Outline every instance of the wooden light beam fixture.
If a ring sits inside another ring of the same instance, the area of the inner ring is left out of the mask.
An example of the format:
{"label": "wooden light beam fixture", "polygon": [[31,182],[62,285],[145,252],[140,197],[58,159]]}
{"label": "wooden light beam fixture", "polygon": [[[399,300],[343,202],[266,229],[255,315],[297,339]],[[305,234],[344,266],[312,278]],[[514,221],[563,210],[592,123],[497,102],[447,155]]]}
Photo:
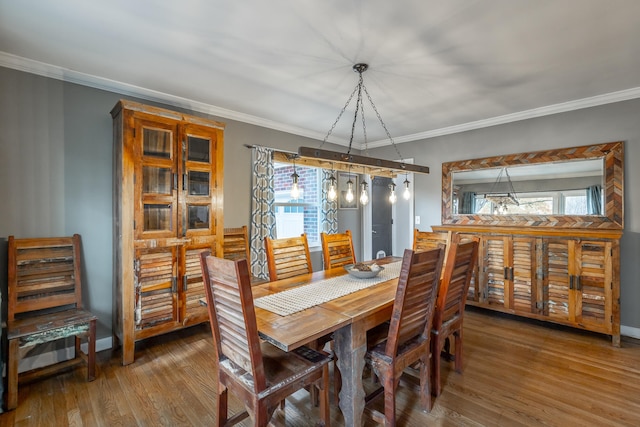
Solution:
{"label": "wooden light beam fixture", "polygon": [[[391,136],[363,82],[362,73],[368,69],[368,65],[364,63],[358,63],[353,66],[353,70],[359,74],[358,84],[354,90],[321,144],[318,148],[304,147],[299,147],[297,154],[285,154],[289,162],[294,156],[297,163],[309,166],[334,169],[344,171],[348,171],[352,168],[362,169],[364,174],[395,178],[398,174],[415,173],[429,174],[429,167],[405,163],[396,145]],[[364,117],[363,100],[363,92],[365,93],[369,101],[397,154],[400,161],[389,160],[369,157],[370,156],[351,154],[355,128],[359,114],[361,115],[364,137],[365,153],[367,149],[366,125]],[[345,153],[323,149],[322,148],[356,93],[356,105],[348,151]],[[283,158],[273,160],[285,161]]]}

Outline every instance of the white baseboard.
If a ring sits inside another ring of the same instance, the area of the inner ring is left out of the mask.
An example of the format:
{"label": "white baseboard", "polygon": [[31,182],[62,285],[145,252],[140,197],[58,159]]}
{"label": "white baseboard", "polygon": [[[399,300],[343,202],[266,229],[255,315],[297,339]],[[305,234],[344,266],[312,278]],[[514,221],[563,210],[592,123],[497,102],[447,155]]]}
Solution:
{"label": "white baseboard", "polygon": [[[24,372],[33,369],[35,369],[49,365],[69,359],[73,357],[74,347],[66,347],[68,348],[48,352],[33,356],[30,356],[20,360],[18,368],[18,372]],[[113,340],[112,336],[96,340],[96,352],[111,349],[113,344]],[[87,344],[83,343],[81,346],[82,351],[87,352]]]}
{"label": "white baseboard", "polygon": [[629,327],[627,326],[621,325],[620,330],[622,336],[625,336],[637,339],[640,339],[640,328]]}

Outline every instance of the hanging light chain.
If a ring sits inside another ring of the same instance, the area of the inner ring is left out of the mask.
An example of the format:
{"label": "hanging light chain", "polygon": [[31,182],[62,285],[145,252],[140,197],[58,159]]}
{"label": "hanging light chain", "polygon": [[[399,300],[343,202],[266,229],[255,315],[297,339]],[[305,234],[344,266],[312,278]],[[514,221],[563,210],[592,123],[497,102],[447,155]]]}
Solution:
{"label": "hanging light chain", "polygon": [[356,104],[354,116],[352,124],[351,134],[349,142],[347,154],[350,154],[352,147],[353,140],[355,132],[355,127],[357,122],[357,118],[362,102],[362,95],[363,81],[362,72],[359,72],[359,81],[357,86],[358,94],[356,100]]}
{"label": "hanging light chain", "polygon": [[398,148],[386,126],[371,97],[363,83],[363,88],[369,100],[371,105],[377,116],[377,117],[386,133],[388,138],[392,144],[401,162],[404,163],[404,160]]}
{"label": "hanging light chain", "polygon": [[359,89],[359,85],[357,85],[352,92],[342,109],[333,124],[328,132],[324,138],[322,142],[318,148],[322,148],[323,145],[327,142],[330,135],[331,135],[337,124],[340,120],[344,112],[345,112],[354,96],[358,90]]}

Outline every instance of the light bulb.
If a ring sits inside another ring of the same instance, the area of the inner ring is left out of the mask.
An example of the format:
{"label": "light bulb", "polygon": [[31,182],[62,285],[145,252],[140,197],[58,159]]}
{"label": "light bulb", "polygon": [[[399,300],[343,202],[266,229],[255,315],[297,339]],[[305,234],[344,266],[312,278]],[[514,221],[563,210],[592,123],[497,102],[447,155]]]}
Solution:
{"label": "light bulb", "polygon": [[291,189],[291,195],[292,199],[298,199],[299,195],[299,190],[298,183],[296,182],[294,182]]}
{"label": "light bulb", "polygon": [[411,196],[411,195],[409,187],[410,182],[406,179],[405,178],[404,185],[405,187],[403,193],[403,197],[405,200],[409,200]]}
{"label": "light bulb", "polygon": [[345,200],[350,203],[354,200],[353,187],[353,182],[349,179],[347,183],[347,191],[345,196]]}
{"label": "light bulb", "polygon": [[336,185],[330,185],[327,196],[328,196],[328,200],[332,201],[336,200],[337,196],[337,192],[335,186]]}
{"label": "light bulb", "polygon": [[397,200],[397,198],[395,190],[395,185],[396,184],[393,183],[389,184],[390,191],[389,200],[389,201],[391,204],[395,204]]}
{"label": "light bulb", "polygon": [[291,195],[292,199],[298,199],[300,193],[298,184],[298,180],[299,176],[295,171],[295,165],[294,167],[294,172],[291,176],[293,183],[292,182]]}
{"label": "light bulb", "polygon": [[336,184],[336,180],[334,176],[333,175],[329,178],[330,182],[328,191],[327,196],[329,201],[335,201],[337,197]]}
{"label": "light bulb", "polygon": [[363,182],[362,181],[361,187],[360,202],[363,206],[367,204],[369,200],[369,198],[367,188],[367,183]]}

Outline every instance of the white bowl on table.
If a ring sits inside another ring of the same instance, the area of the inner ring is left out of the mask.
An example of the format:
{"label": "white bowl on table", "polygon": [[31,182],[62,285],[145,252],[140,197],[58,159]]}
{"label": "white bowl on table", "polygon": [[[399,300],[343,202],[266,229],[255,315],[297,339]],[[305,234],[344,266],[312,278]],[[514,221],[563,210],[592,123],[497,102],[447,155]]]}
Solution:
{"label": "white bowl on table", "polygon": [[376,277],[384,268],[384,267],[374,264],[370,265],[370,270],[366,270],[362,271],[354,268],[355,264],[349,264],[344,266],[344,268],[348,273],[350,275],[354,277],[363,279]]}

